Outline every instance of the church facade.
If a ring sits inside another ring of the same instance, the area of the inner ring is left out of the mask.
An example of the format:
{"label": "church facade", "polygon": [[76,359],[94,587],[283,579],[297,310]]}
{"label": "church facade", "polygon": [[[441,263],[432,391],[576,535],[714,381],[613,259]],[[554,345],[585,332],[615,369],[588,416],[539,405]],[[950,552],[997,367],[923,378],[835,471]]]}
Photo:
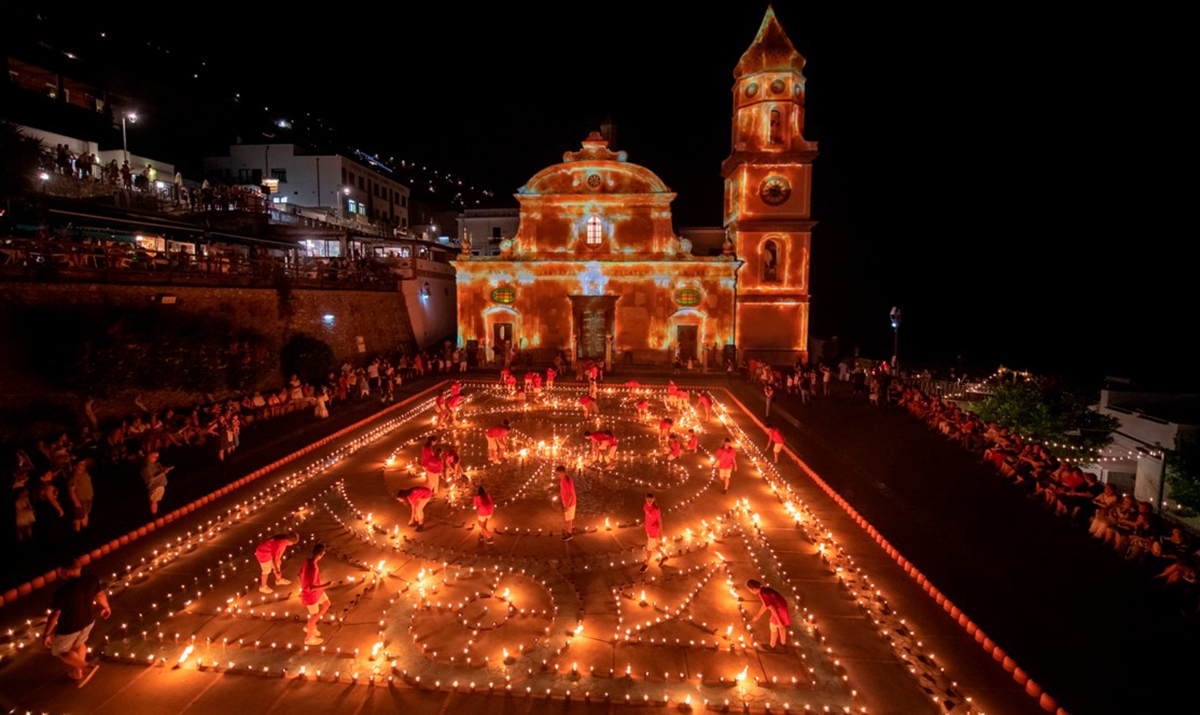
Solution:
{"label": "church facade", "polygon": [[564,154],[563,161],[540,171],[519,190],[520,220],[516,236],[501,243],[498,256],[470,256],[469,249],[456,261],[459,345],[479,344],[493,360],[507,344],[546,360],[561,350],[577,358],[639,364],[693,358],[700,362],[731,345],[741,354],[785,363],[806,355],[807,343],[811,165],[817,146],[803,138],[804,98],[803,60],[769,8],[755,39],[735,68],[732,151],[721,168],[725,180],[724,247],[720,256],[694,256],[690,242],[674,233],[670,204],[675,195],[650,169],[628,162],[625,152],[612,151],[600,133],[590,134],[579,151]]}

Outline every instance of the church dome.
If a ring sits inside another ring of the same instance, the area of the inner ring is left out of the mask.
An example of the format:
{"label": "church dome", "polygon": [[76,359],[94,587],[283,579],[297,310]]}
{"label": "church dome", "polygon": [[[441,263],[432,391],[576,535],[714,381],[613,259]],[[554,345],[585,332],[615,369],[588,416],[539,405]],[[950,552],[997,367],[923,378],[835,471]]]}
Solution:
{"label": "church dome", "polygon": [[607,140],[597,132],[593,132],[583,141],[581,150],[574,152],[565,152],[562,163],[552,165],[536,173],[518,192],[523,196],[550,195],[564,195],[661,194],[671,194],[670,190],[658,176],[648,169],[628,162],[626,151],[615,152],[609,149]]}

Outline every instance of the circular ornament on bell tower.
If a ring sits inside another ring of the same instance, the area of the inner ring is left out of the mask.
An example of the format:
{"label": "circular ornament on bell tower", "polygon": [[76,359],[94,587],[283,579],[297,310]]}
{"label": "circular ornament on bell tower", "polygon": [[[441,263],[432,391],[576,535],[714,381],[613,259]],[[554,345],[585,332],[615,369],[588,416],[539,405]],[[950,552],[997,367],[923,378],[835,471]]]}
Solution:
{"label": "circular ornament on bell tower", "polygon": [[778,206],[786,202],[790,196],[791,192],[791,187],[787,179],[781,176],[773,175],[763,180],[759,189],[759,194],[762,201],[771,206]]}

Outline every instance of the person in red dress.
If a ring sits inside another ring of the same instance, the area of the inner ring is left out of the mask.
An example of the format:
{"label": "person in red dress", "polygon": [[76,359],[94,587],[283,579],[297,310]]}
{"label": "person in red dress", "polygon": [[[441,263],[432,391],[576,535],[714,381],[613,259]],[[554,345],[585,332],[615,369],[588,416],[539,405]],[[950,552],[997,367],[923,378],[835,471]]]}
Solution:
{"label": "person in red dress", "polygon": [[508,378],[510,375],[510,370],[507,368],[503,368],[500,373],[500,383],[501,387],[506,387],[508,384]]}
{"label": "person in red dress", "polygon": [[427,453],[423,451],[423,456],[422,467],[426,473],[426,485],[431,491],[432,495],[436,496],[440,490],[440,485],[445,466],[444,456],[441,447],[434,447]]}
{"label": "person in red dress", "polygon": [[732,446],[730,439],[726,438],[723,443],[722,447],[717,450],[716,457],[718,473],[723,482],[723,493],[727,493],[729,488],[732,472],[737,470],[736,457],[736,452]]}
{"label": "person in red dress", "polygon": [[477,493],[473,500],[477,515],[480,532],[480,539],[490,545],[494,543],[493,537],[494,531],[490,526],[490,520],[494,513],[494,504],[490,496],[482,484],[477,488]]}
{"label": "person in red dress", "polygon": [[309,612],[305,632],[305,645],[316,646],[324,642],[317,627],[321,617],[329,608],[331,603],[325,590],[333,582],[321,582],[318,563],[323,557],[326,551],[325,545],[319,543],[314,546],[310,557],[304,561],[300,571],[301,600]]}
{"label": "person in red dress", "polygon": [[767,428],[769,438],[768,447],[773,450],[774,461],[778,463],[779,459],[779,455],[784,446],[784,437],[781,431],[774,426]]}
{"label": "person in red dress", "polygon": [[267,584],[271,573],[275,575],[276,585],[289,585],[290,581],[282,577],[281,568],[281,562],[283,555],[287,548],[299,542],[300,536],[295,531],[287,534],[276,534],[260,544],[256,549],[255,556],[261,567],[261,577],[260,592],[268,594],[274,592]]}
{"label": "person in red dress", "polygon": [[463,477],[463,471],[461,458],[456,449],[452,447],[447,447],[442,452],[443,462],[445,466],[443,474],[444,481],[448,484]]}
{"label": "person in red dress", "polygon": [[694,429],[689,429],[687,441],[684,443],[683,447],[686,452],[695,453],[698,451],[698,437],[696,434]]}
{"label": "person in red dress", "polygon": [[573,481],[564,466],[559,466],[554,470],[560,481],[560,497],[563,509],[564,525],[563,541],[574,539],[573,526],[576,510],[576,493]]}
{"label": "person in red dress", "polygon": [[678,394],[678,388],[672,380],[669,380],[667,391],[667,399],[666,401],[669,408],[673,408],[675,406]]}
{"label": "person in red dress", "polygon": [[461,385],[458,381],[454,381],[451,385],[451,394],[453,398],[459,395],[461,391]]}
{"label": "person in red dress", "polygon": [[452,428],[457,424],[458,412],[464,401],[463,395],[452,395],[446,403],[447,420],[447,426]]}
{"label": "person in red dress", "polygon": [[707,392],[702,392],[698,399],[697,406],[702,412],[704,422],[708,424],[710,411],[712,405],[712,401]]}
{"label": "person in red dress", "polygon": [[578,399],[578,403],[583,410],[585,419],[590,416],[599,417],[599,409],[597,401],[593,398],[587,395],[583,395]]}
{"label": "person in red dress", "polygon": [[658,428],[659,445],[662,450],[666,450],[668,442],[673,426],[673,419],[669,417],[665,417],[660,420]]}
{"label": "person in red dress", "polygon": [[410,507],[410,516],[409,525],[416,524],[415,532],[423,532],[424,514],[424,509],[433,496],[432,490],[425,486],[415,486],[401,490],[396,494],[397,501],[407,502]]}
{"label": "person in red dress", "polygon": [[660,568],[669,559],[661,549],[662,528],[661,513],[655,502],[655,496],[651,493],[647,493],[644,508],[644,524],[647,540],[645,560],[639,571],[644,573],[648,570],[651,559],[654,554],[659,554],[659,564]]}
{"label": "person in red dress", "polygon": [[667,459],[669,463],[677,460],[682,456],[683,450],[677,435],[673,434],[669,438],[667,452]]}
{"label": "person in red dress", "polygon": [[648,418],[649,402],[644,399],[636,403],[636,407],[639,420],[644,420]]}
{"label": "person in red dress", "polygon": [[508,391],[510,395],[515,394],[517,381],[514,375],[509,374],[506,379],[505,383]]}
{"label": "person in red dress", "polygon": [[612,459],[615,455],[618,444],[618,440],[611,431],[585,431],[584,436],[590,440],[592,449],[592,456],[596,464],[602,468],[611,464]]}
{"label": "person in red dress", "polygon": [[630,380],[625,383],[625,386],[630,389],[635,390],[640,387],[640,383],[635,380]]}
{"label": "person in red dress", "polygon": [[532,383],[534,400],[538,401],[540,398],[543,382],[542,377],[540,373],[534,373]]}
{"label": "person in red dress", "polygon": [[505,459],[506,453],[507,438],[510,428],[509,420],[505,419],[501,424],[489,428],[485,433],[487,441],[488,458],[490,462],[501,462]]}
{"label": "person in red dress", "polygon": [[546,372],[546,380],[547,388],[553,389],[555,380],[557,373],[554,368],[548,368]]}
{"label": "person in red dress", "polygon": [[746,582],[747,588],[760,597],[762,607],[752,621],[757,622],[762,615],[769,612],[770,642],[770,647],[775,649],[777,641],[785,646],[787,642],[787,627],[791,624],[788,604],[784,596],[774,589],[764,585],[755,579],[751,579]]}

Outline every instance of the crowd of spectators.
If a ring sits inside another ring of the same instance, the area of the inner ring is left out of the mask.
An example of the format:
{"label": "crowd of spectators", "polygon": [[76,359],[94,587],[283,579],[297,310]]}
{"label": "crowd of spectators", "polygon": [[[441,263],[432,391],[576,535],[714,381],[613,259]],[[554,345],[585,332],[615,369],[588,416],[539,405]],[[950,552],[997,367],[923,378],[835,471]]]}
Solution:
{"label": "crowd of spectators", "polygon": [[[90,401],[86,410],[89,424],[53,439],[38,440],[8,451],[4,470],[10,479],[3,502],[13,521],[17,542],[35,542],[52,549],[66,546],[75,533],[88,529],[94,500],[134,500],[120,507],[123,515],[156,513],[158,504],[170,491],[168,472],[175,466],[200,467],[225,460],[242,446],[244,432],[252,433],[263,425],[295,413],[307,413],[317,420],[328,418],[332,407],[372,400],[389,403],[400,385],[418,377],[452,371],[452,350],[436,352],[384,355],[356,368],[347,363],[314,384],[292,374],[279,389],[258,391],[181,410],[142,410],[118,422],[101,425],[92,414]],[[145,500],[139,499],[127,486],[136,480],[145,486]]]}
{"label": "crowd of spectators", "polygon": [[190,244],[177,243],[171,250],[156,250],[145,245],[110,239],[72,236],[68,227],[54,232],[44,223],[31,238],[0,238],[0,266],[15,270],[66,271],[77,273],[103,272],[113,270],[216,278],[273,280],[282,275],[294,280],[364,284],[395,285],[397,278],[387,261],[361,254],[328,258],[304,255],[289,255],[277,250],[261,250],[257,247],[218,243]]}
{"label": "crowd of spectators", "polygon": [[989,422],[985,423],[975,414],[946,399],[928,395],[916,388],[897,384],[894,389],[898,405],[962,448],[978,456],[1001,476],[1054,513],[1088,528],[1091,535],[1111,547],[1115,553],[1142,569],[1147,576],[1163,583],[1174,594],[1179,596],[1189,612],[1196,610],[1200,590],[1197,586],[1197,572],[1200,567],[1200,552],[1185,528],[1156,516],[1152,503],[1138,501],[1130,494],[1119,494],[1112,484],[1100,482],[1096,475],[1065,459],[1058,459],[1044,446]]}

